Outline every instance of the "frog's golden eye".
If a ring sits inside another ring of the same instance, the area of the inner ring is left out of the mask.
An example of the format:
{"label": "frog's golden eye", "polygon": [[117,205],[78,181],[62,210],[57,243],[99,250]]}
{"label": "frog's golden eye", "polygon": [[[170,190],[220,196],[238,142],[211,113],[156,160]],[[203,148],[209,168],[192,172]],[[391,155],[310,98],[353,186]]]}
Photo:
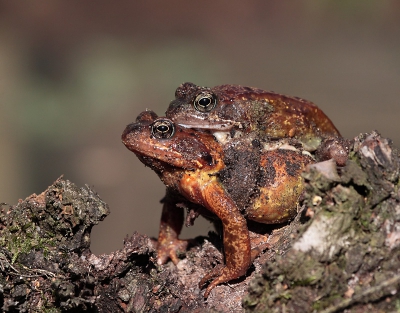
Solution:
{"label": "frog's golden eye", "polygon": [[151,128],[151,135],[158,139],[166,139],[170,138],[174,135],[175,131],[175,127],[171,120],[161,119],[156,121],[150,126]]}
{"label": "frog's golden eye", "polygon": [[203,113],[211,111],[216,106],[217,102],[217,98],[213,93],[207,92],[202,92],[196,96],[193,103],[196,110]]}

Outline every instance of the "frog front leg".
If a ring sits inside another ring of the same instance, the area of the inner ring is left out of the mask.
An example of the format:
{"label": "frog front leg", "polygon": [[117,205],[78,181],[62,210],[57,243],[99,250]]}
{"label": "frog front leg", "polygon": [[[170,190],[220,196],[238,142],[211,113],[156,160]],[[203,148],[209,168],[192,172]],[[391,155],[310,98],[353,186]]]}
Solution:
{"label": "frog front leg", "polygon": [[166,263],[169,258],[172,260],[175,265],[179,262],[179,258],[177,256],[177,252],[181,251],[185,251],[188,244],[188,240],[180,240],[178,237],[182,229],[184,218],[184,208],[176,205],[176,198],[174,193],[168,191],[162,202],[163,206],[158,238],[157,259],[157,263],[160,265]]}
{"label": "frog front leg", "polygon": [[218,184],[208,184],[202,191],[205,206],[216,215],[222,221],[223,229],[223,241],[225,256],[225,266],[215,268],[209,273],[203,277],[199,284],[201,288],[209,279],[216,278],[209,284],[203,297],[207,298],[211,290],[217,285],[240,277],[245,274],[251,263],[251,249],[249,232],[247,227],[247,223],[245,219],[234,202]]}
{"label": "frog front leg", "polygon": [[345,166],[348,158],[350,146],[352,141],[339,136],[335,137],[330,137],[325,139],[317,149],[315,152],[316,157],[319,162],[331,159],[334,159],[338,166]]}

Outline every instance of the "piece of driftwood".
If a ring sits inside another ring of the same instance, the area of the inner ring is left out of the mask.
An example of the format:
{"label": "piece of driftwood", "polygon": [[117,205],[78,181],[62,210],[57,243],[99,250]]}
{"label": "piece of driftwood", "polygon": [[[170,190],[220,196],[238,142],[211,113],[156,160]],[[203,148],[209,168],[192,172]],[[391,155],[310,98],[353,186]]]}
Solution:
{"label": "piece of driftwood", "polygon": [[388,312],[400,310],[400,207],[399,156],[388,140],[373,132],[357,136],[351,148],[349,160],[345,167],[337,169],[333,162],[328,161],[310,166],[304,174],[306,189],[297,218],[288,225],[275,228],[267,239],[271,247],[258,257],[244,278],[215,287],[206,301],[198,285],[201,277],[213,267],[222,263],[221,238],[215,233],[197,238],[176,267],[170,262],[162,266],[156,264],[155,241],[146,236],[135,233],[124,241],[124,248],[107,255],[93,255],[90,250],[90,229],[108,215],[109,208],[90,187],[79,188],[67,180],[59,179],[40,195],[33,195],[13,206],[2,204],[0,215],[0,305],[5,312],[267,312]]}

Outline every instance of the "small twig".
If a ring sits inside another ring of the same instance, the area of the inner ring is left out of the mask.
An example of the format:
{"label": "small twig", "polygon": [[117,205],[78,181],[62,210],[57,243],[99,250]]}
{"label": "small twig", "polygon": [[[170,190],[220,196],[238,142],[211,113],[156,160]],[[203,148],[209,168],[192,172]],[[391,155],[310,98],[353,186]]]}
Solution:
{"label": "small twig", "polygon": [[44,276],[42,275],[33,275],[21,274],[17,272],[18,273],[10,272],[7,274],[11,275],[23,277],[28,278],[34,278]]}
{"label": "small twig", "polygon": [[56,277],[57,275],[49,271],[41,269],[36,269],[38,268],[32,269],[25,267],[27,266],[21,265],[23,268],[29,272],[36,272],[41,274],[37,274],[35,275],[40,276],[44,275],[48,277],[50,276],[51,277]]}
{"label": "small twig", "polygon": [[28,275],[30,274],[23,274],[10,263],[7,258],[4,254],[0,253],[0,265],[2,270],[4,271],[4,265],[5,265],[12,269],[14,272],[7,273],[15,276],[19,276],[29,278],[33,278],[43,276],[43,275],[47,277],[56,277],[56,274],[46,270],[40,269],[34,268],[36,269],[31,269],[23,265],[20,265],[24,268],[23,269],[29,272],[37,273],[37,274]]}

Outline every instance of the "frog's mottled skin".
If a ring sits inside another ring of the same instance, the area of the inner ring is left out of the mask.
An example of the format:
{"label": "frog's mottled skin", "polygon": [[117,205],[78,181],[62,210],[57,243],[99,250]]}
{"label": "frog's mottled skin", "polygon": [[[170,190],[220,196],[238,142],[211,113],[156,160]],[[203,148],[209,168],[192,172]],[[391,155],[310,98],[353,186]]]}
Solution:
{"label": "frog's mottled skin", "polygon": [[122,141],[129,150],[133,151],[144,164],[150,167],[156,172],[167,187],[167,194],[163,201],[163,208],[158,241],[158,263],[164,264],[170,257],[175,264],[178,262],[177,251],[185,249],[187,242],[178,238],[183,222],[183,202],[188,206],[194,205],[201,214],[220,219],[223,226],[223,240],[225,256],[225,267],[217,267],[200,281],[201,287],[210,279],[214,279],[206,289],[205,298],[217,284],[232,280],[244,275],[258,251],[252,249],[246,219],[252,220],[267,224],[284,222],[296,215],[296,205],[303,188],[303,182],[299,174],[308,163],[312,162],[311,158],[297,151],[279,149],[265,150],[263,141],[252,135],[235,139],[224,150],[210,133],[174,125],[171,120],[164,118],[157,118],[156,114],[150,111],[145,111],[139,115],[135,123],[128,125],[122,135]]}
{"label": "frog's mottled skin", "polygon": [[[300,98],[287,96],[255,88],[236,85],[222,85],[211,88],[198,86],[192,83],[185,83],[177,88],[174,100],[170,103],[166,116],[182,126],[193,128],[211,129],[215,132],[237,130],[247,133],[254,131],[271,138],[295,138],[299,140],[307,151],[315,151],[324,138],[341,136],[339,132],[327,116],[316,105],[309,101]],[[203,97],[207,102],[207,96],[214,104],[206,107],[198,103]]]}

